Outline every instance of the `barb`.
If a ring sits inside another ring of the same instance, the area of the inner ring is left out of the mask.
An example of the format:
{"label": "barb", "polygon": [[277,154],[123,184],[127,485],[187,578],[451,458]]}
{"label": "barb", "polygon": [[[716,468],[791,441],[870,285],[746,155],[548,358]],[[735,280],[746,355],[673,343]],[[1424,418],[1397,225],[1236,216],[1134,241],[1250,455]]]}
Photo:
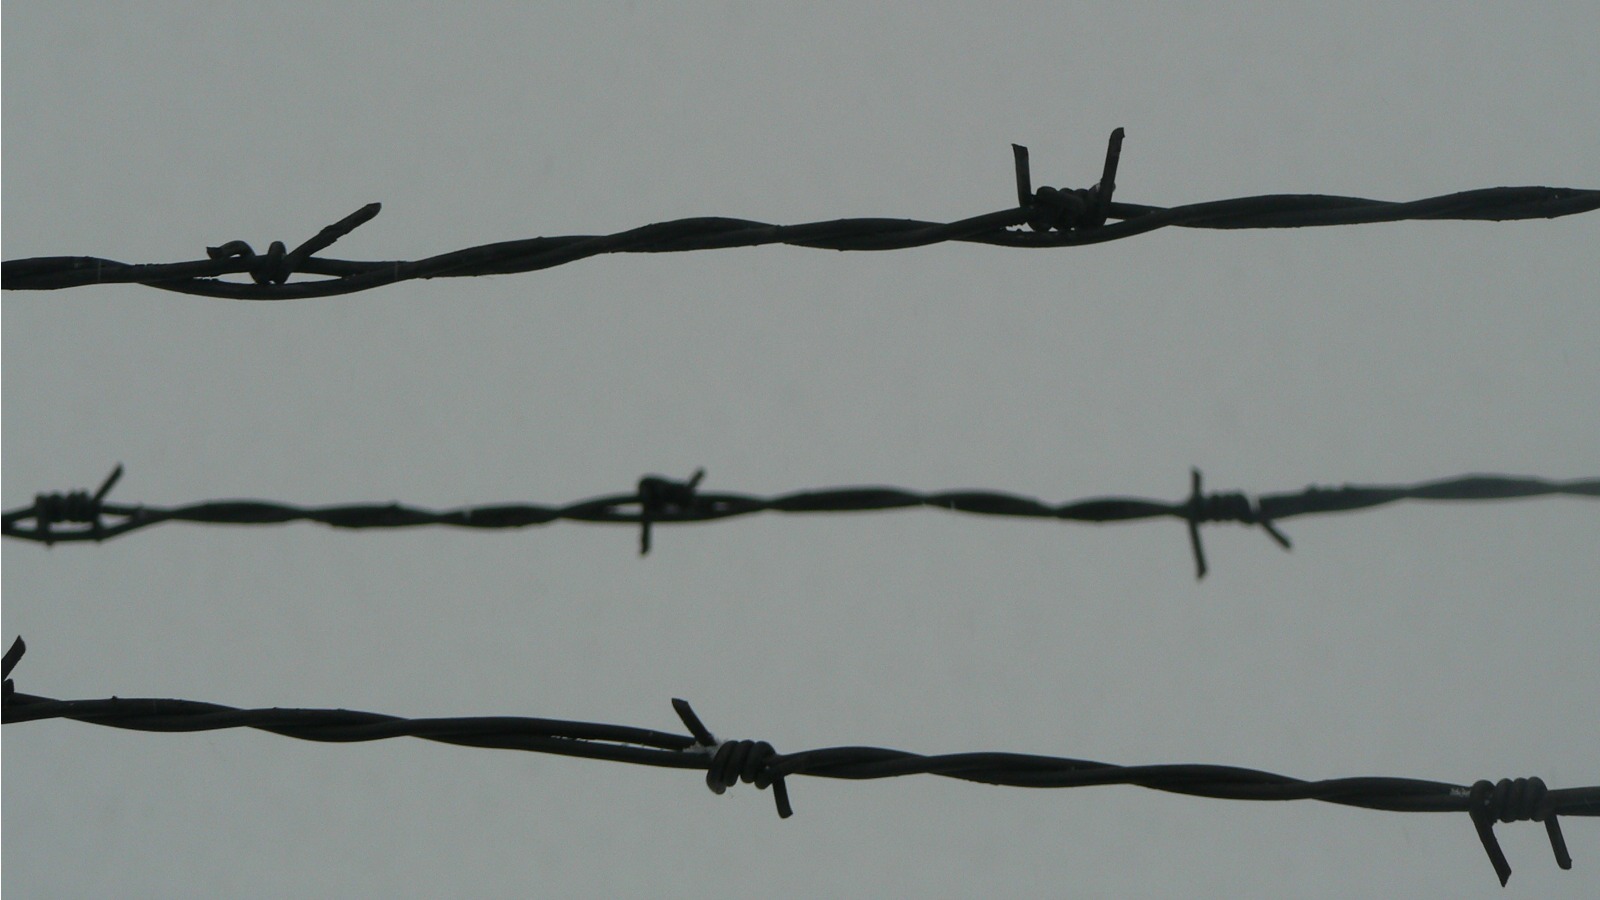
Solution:
{"label": "barb", "polygon": [[[132,283],[201,296],[245,300],[286,300],[342,295],[414,279],[480,276],[531,272],[603,254],[678,252],[780,244],[830,250],[885,251],[956,241],[1029,248],[1076,246],[1127,238],[1165,227],[1224,229],[1289,228],[1440,219],[1495,221],[1566,216],[1600,209],[1600,190],[1541,187],[1502,187],[1468,191],[1405,203],[1312,194],[1266,195],[1191,204],[1167,208],[1111,201],[1124,136],[1121,127],[1112,132],[1100,181],[1088,190],[1032,189],[1027,149],[1013,144],[1018,206],[947,223],[895,218],[838,219],[786,226],[726,217],[689,218],[656,223],[612,234],[542,237],[477,246],[413,261],[356,261],[320,258],[314,255],[378,213],[380,204],[369,204],[289,253],[279,241],[259,256],[242,240],[208,249],[208,260],[163,264],[133,264],[87,256],[42,257],[4,261],[0,284],[7,290],[57,290],[94,284]],[[220,280],[229,274],[250,274],[253,284]],[[296,273],[326,277],[289,282]]]}
{"label": "barb", "polygon": [[[310,741],[352,742],[411,737],[466,746],[528,751],[661,767],[705,770],[707,786],[718,795],[739,781],[772,788],[780,817],[792,816],[784,778],[799,775],[837,779],[864,780],[926,774],[985,784],[1030,788],[1065,788],[1123,784],[1206,798],[1262,801],[1315,800],[1385,812],[1468,812],[1503,885],[1511,872],[1491,829],[1493,821],[1544,821],[1559,866],[1572,867],[1557,816],[1600,816],[1600,786],[1550,790],[1537,778],[1463,785],[1396,777],[1358,777],[1311,781],[1240,767],[1192,764],[1123,766],[1081,759],[1002,752],[925,755],[877,747],[845,746],[779,754],[765,741],[718,742],[684,699],[671,701],[689,736],[626,726],[526,717],[436,718],[413,719],[340,709],[244,709],[188,700],[120,698],[64,701],[6,690],[0,720],[7,724],[62,718],[109,727],[160,733],[249,728]],[[7,657],[7,674],[22,650],[20,637]]]}
{"label": "barb", "polygon": [[0,678],[3,678],[3,692],[7,697],[14,692],[14,685],[10,677],[12,671],[20,660],[26,649],[26,645],[20,635],[14,641],[13,645],[5,653],[3,659],[3,670],[0,670]]}
{"label": "barb", "polygon": [[[653,526],[719,520],[768,511],[788,513],[844,513],[927,507],[984,515],[1102,523],[1167,517],[1185,520],[1198,579],[1209,571],[1199,534],[1202,523],[1233,522],[1256,526],[1287,551],[1292,544],[1274,523],[1290,517],[1376,507],[1406,499],[1437,501],[1486,501],[1556,495],[1600,497],[1600,478],[1559,481],[1507,475],[1470,475],[1410,485],[1347,485],[1252,497],[1239,492],[1203,494],[1200,470],[1192,470],[1190,496],[1179,502],[1120,497],[1089,498],[1056,505],[1009,493],[969,490],[925,493],[880,486],[827,488],[766,497],[699,491],[703,468],[683,483],[652,475],[641,479],[634,493],[599,496],[564,505],[508,504],[434,511],[395,503],[305,507],[260,500],[220,500],[173,507],[103,503],[104,494],[122,473],[119,465],[91,502],[84,492],[37,495],[33,506],[4,512],[2,531],[6,537],[48,544],[105,540],[168,521],[255,526],[308,520],[346,529],[412,527],[434,525],[490,529],[519,528],[565,521],[639,525],[641,556],[651,550]],[[87,522],[89,527],[73,530],[59,529],[63,522]],[[105,522],[103,516],[120,517],[120,521]]]}
{"label": "barb", "polygon": [[702,467],[686,482],[675,482],[659,476],[646,476],[638,482],[637,499],[641,529],[640,556],[648,555],[651,548],[651,526],[653,522],[664,517],[693,515],[698,507],[695,491],[706,472]]}
{"label": "barb", "polygon": [[758,789],[772,787],[779,818],[790,818],[793,814],[783,776],[774,772],[770,764],[778,755],[770,743],[759,741],[718,742],[685,700],[673,698],[672,706],[693,736],[696,746],[710,756],[706,780],[707,786],[715,794],[720,795],[740,781],[755,784]]}
{"label": "barb", "polygon": [[1208,569],[1198,526],[1210,522],[1235,522],[1258,525],[1285,550],[1292,549],[1291,541],[1262,513],[1259,504],[1243,494],[1235,493],[1205,495],[1202,490],[1202,475],[1199,468],[1191,469],[1191,492],[1183,513],[1187,521],[1191,548],[1196,564],[1196,579],[1203,579]]}

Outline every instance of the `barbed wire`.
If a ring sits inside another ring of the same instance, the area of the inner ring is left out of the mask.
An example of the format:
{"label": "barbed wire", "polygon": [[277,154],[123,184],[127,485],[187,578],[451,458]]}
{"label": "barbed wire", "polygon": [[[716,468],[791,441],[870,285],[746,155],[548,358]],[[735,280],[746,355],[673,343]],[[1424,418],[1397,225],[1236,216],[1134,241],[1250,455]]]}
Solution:
{"label": "barbed wire", "polygon": [[1209,571],[1200,536],[1201,524],[1227,522],[1257,526],[1286,550],[1292,542],[1274,523],[1295,516],[1366,509],[1408,499],[1437,501],[1498,500],[1557,495],[1600,497],[1600,478],[1553,481],[1534,477],[1477,474],[1407,485],[1312,486],[1298,492],[1251,496],[1240,492],[1205,493],[1199,469],[1192,470],[1189,497],[1177,502],[1121,497],[1097,497],[1055,505],[1008,493],[972,490],[920,493],[899,488],[874,486],[816,489],[768,497],[699,491],[704,469],[682,482],[651,474],[641,479],[633,493],[599,496],[564,505],[511,504],[432,510],[395,503],[308,507],[261,500],[221,500],[171,507],[106,503],[105,498],[124,472],[120,463],[92,495],[85,491],[36,495],[33,505],[3,513],[3,536],[47,544],[102,541],[167,521],[254,526],[307,520],[346,529],[411,527],[435,525],[485,529],[521,528],[566,520],[640,526],[640,555],[652,550],[652,526],[720,520],[767,511],[790,513],[841,513],[929,507],[983,515],[1104,523],[1166,517],[1186,521],[1198,579]]}
{"label": "barbed wire", "polygon": [[[1222,229],[1293,228],[1417,220],[1505,220],[1567,216],[1600,208],[1600,190],[1541,187],[1501,187],[1467,191],[1404,203],[1314,194],[1266,195],[1164,207],[1112,202],[1124,131],[1117,127],[1111,135],[1100,181],[1088,189],[1032,188],[1028,149],[1013,144],[1018,206],[947,223],[894,218],[850,218],[785,226],[728,217],[699,217],[660,222],[612,234],[545,237],[494,243],[411,261],[356,261],[322,258],[316,255],[379,213],[382,204],[370,203],[290,251],[278,240],[262,255],[241,239],[208,248],[206,260],[163,264],[132,264],[89,256],[53,256],[4,261],[0,282],[6,290],[56,290],[96,284],[133,283],[195,295],[238,300],[286,300],[343,295],[409,280],[524,273],[609,253],[661,253],[781,244],[830,250],[887,251],[955,241],[1023,248],[1078,246],[1122,239],[1167,227]],[[220,275],[249,274],[253,284],[220,280]],[[329,277],[291,282],[295,274]]]}
{"label": "barbed wire", "polygon": [[1355,777],[1310,781],[1247,768],[1206,764],[1117,765],[1081,759],[1003,752],[926,755],[869,746],[843,746],[781,754],[767,741],[718,741],[684,699],[671,700],[689,735],[621,725],[511,716],[412,719],[343,709],[266,708],[246,709],[189,700],[115,697],[99,700],[60,700],[17,692],[10,675],[26,648],[19,636],[4,656],[3,724],[62,718],[108,727],[153,732],[182,732],[250,728],[303,740],[345,743],[408,737],[470,747],[508,749],[661,767],[705,770],[707,786],[717,795],[740,782],[771,789],[780,818],[793,815],[785,780],[789,775],[861,780],[928,774],[984,784],[1031,788],[1065,788],[1101,785],[1129,785],[1204,798],[1265,801],[1312,800],[1390,812],[1467,812],[1503,887],[1512,872],[1493,831],[1494,822],[1543,821],[1558,865],[1568,870],[1573,865],[1559,823],[1559,815],[1600,816],[1600,786],[1550,790],[1539,777],[1478,781],[1469,786],[1397,777]]}

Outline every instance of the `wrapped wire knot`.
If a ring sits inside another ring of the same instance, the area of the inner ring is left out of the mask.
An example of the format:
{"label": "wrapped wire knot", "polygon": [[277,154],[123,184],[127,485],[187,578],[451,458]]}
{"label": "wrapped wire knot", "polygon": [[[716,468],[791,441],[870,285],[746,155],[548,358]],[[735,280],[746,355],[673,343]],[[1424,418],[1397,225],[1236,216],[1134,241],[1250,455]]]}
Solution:
{"label": "wrapped wire knot", "polygon": [[1027,212],[1027,224],[1035,231],[1039,232],[1094,228],[1104,225],[1108,217],[1125,129],[1118,127],[1111,134],[1101,180],[1089,189],[1059,189],[1043,185],[1036,191],[1032,190],[1028,151],[1024,146],[1013,144],[1019,205]]}
{"label": "wrapped wire knot", "polygon": [[777,754],[772,745],[764,741],[741,740],[720,743],[717,747],[707,774],[707,784],[714,793],[720,794],[741,780],[762,790],[781,780],[782,776],[771,771],[767,764]]}
{"label": "wrapped wire knot", "polygon": [[651,522],[692,512],[697,505],[696,488],[706,473],[702,467],[687,482],[678,482],[659,476],[645,476],[638,482],[637,499],[640,509],[641,536],[640,556],[648,555],[651,547]]}
{"label": "wrapped wire knot", "polygon": [[242,259],[248,266],[247,270],[257,285],[282,285],[310,258],[333,244],[339,239],[377,215],[381,209],[381,203],[370,203],[326,228],[290,252],[282,241],[273,241],[265,255],[258,255],[247,242],[240,240],[231,241],[220,246],[207,248],[207,255],[211,260]]}
{"label": "wrapped wire knot", "polygon": [[52,522],[93,523],[98,517],[100,504],[86,491],[81,490],[65,494],[57,493],[36,495],[35,500],[36,515],[39,520]]}
{"label": "wrapped wire knot", "polygon": [[1190,498],[1190,517],[1202,523],[1209,522],[1234,521],[1253,525],[1257,518],[1257,510],[1250,497],[1241,492],[1195,495]]}
{"label": "wrapped wire knot", "polygon": [[208,247],[206,251],[209,258],[214,260],[227,259],[239,259],[247,262],[252,280],[258,284],[284,284],[294,270],[289,263],[286,245],[281,241],[272,242],[266,254],[258,255],[248,243],[242,240],[236,240],[216,247]]}
{"label": "wrapped wire knot", "polygon": [[1481,779],[1473,785],[1469,797],[1469,812],[1481,841],[1503,886],[1507,883],[1511,873],[1511,868],[1493,832],[1493,822],[1543,821],[1559,868],[1570,870],[1573,864],[1557,819],[1547,801],[1547,787],[1541,778],[1534,778],[1502,779],[1496,783]]}
{"label": "wrapped wire knot", "polygon": [[1482,779],[1472,786],[1472,799],[1475,809],[1492,818],[1505,823],[1517,821],[1543,821],[1546,810],[1543,805],[1547,795],[1547,787],[1541,778],[1532,778],[1502,779],[1496,784]]}
{"label": "wrapped wire knot", "polygon": [[780,756],[769,742],[745,740],[726,742],[718,742],[685,700],[675,698],[671,701],[674,709],[695,738],[697,748],[712,755],[706,777],[707,786],[714,793],[720,795],[740,781],[753,784],[759,789],[771,787],[780,819],[793,816],[783,775],[773,770],[772,761]]}
{"label": "wrapped wire knot", "polygon": [[104,499],[123,474],[123,467],[119,462],[93,495],[81,490],[65,493],[36,494],[33,510],[35,529],[41,540],[48,544],[52,542],[52,526],[57,523],[77,523],[91,525],[90,532],[97,540],[102,531],[101,514]]}

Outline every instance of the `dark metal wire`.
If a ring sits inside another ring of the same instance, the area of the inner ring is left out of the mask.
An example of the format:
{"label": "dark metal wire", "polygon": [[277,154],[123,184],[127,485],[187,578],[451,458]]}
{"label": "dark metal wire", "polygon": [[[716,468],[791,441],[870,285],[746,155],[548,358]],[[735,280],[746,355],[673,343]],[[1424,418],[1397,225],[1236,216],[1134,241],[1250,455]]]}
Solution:
{"label": "dark metal wire", "polygon": [[32,505],[3,513],[3,536],[47,544],[105,540],[167,521],[243,525],[314,521],[341,528],[391,528],[436,525],[488,529],[520,528],[565,520],[639,525],[641,556],[652,548],[651,530],[655,525],[712,521],[768,511],[791,513],[857,512],[930,507],[984,515],[1054,519],[1100,523],[1166,517],[1186,520],[1198,578],[1209,570],[1200,537],[1200,524],[1226,521],[1258,526],[1285,550],[1292,545],[1275,523],[1296,516],[1370,508],[1408,499],[1440,501],[1497,500],[1554,495],[1600,497],[1600,478],[1553,481],[1540,478],[1477,474],[1409,485],[1345,485],[1252,497],[1238,492],[1204,493],[1199,470],[1192,470],[1190,496],[1179,502],[1120,497],[1091,498],[1055,505],[1008,493],[972,490],[920,493],[893,487],[846,487],[805,491],[769,497],[698,491],[704,469],[683,483],[659,476],[642,477],[633,493],[595,497],[564,505],[507,504],[438,511],[392,503],[307,507],[257,500],[225,500],[170,507],[105,503],[105,496],[123,473],[120,464],[92,496],[86,491],[37,495]]}
{"label": "dark metal wire", "polygon": [[1572,864],[1558,820],[1559,815],[1600,816],[1600,786],[1551,790],[1539,778],[1482,780],[1470,786],[1406,778],[1362,777],[1309,781],[1241,767],[1193,764],[1122,766],[1088,760],[1003,752],[924,755],[877,747],[847,746],[780,754],[766,741],[718,741],[684,699],[671,702],[690,735],[617,725],[514,716],[412,719],[341,709],[244,709],[188,700],[125,698],[64,701],[16,692],[9,675],[26,648],[19,636],[4,659],[4,724],[63,718],[109,727],[156,732],[183,732],[247,727],[298,739],[326,742],[359,742],[407,736],[464,746],[518,750],[663,767],[705,770],[708,788],[719,794],[741,781],[772,790],[780,817],[793,815],[784,778],[797,775],[858,780],[929,774],[985,784],[1033,788],[1128,785],[1215,799],[1274,801],[1309,799],[1388,812],[1467,812],[1503,886],[1512,873],[1492,829],[1494,821],[1543,821],[1559,867],[1570,870]]}
{"label": "dark metal wire", "polygon": [[[1100,182],[1088,189],[1032,188],[1027,149],[1013,144],[1018,206],[949,223],[891,218],[842,219],[784,226],[727,217],[699,217],[656,223],[613,234],[543,237],[483,245],[413,261],[356,261],[322,258],[315,255],[379,213],[380,203],[368,204],[289,252],[281,241],[259,255],[242,239],[208,248],[206,260],[163,264],[130,264],[96,257],[58,256],[4,261],[0,284],[7,290],[57,290],[95,284],[132,283],[201,296],[246,300],[287,300],[342,295],[414,279],[510,274],[539,270],[602,254],[677,252],[775,244],[834,250],[885,251],[956,241],[1029,248],[1075,246],[1123,239],[1165,227],[1232,229],[1288,228],[1436,219],[1495,221],[1572,215],[1600,208],[1600,190],[1541,187],[1502,187],[1468,191],[1405,203],[1312,194],[1265,195],[1167,207],[1111,202],[1124,132],[1119,127],[1111,135]],[[251,283],[218,280],[229,274],[250,274]],[[290,283],[294,274],[329,277]],[[1032,231],[1012,230],[1026,224]]]}

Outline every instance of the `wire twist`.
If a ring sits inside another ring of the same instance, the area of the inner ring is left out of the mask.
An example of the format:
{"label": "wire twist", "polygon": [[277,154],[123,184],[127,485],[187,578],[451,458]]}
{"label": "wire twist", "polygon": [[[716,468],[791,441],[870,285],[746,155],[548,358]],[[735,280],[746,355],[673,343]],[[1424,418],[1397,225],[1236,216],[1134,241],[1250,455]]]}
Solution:
{"label": "wire twist", "polygon": [[470,747],[510,749],[659,767],[703,770],[708,788],[719,795],[740,781],[772,790],[779,817],[792,816],[785,780],[791,774],[859,781],[927,773],[977,783],[1029,788],[1065,788],[1123,784],[1206,798],[1261,801],[1314,800],[1368,809],[1398,812],[1468,812],[1503,885],[1511,872],[1490,828],[1493,821],[1544,820],[1561,867],[1572,864],[1556,822],[1556,815],[1600,816],[1600,786],[1548,790],[1539,779],[1480,781],[1471,787],[1407,778],[1363,777],[1308,781],[1241,767],[1193,764],[1121,766],[1089,760],[998,752],[963,753],[931,756],[868,746],[832,747],[779,755],[767,741],[717,741],[684,699],[671,701],[689,736],[621,725],[516,717],[413,719],[342,709],[240,709],[195,701],[127,698],[63,701],[15,692],[9,675],[25,648],[19,637],[4,657],[5,689],[0,719],[7,724],[63,718],[109,727],[158,732],[183,732],[247,727],[304,740],[327,742],[369,741],[406,736]]}
{"label": "wire twist", "polygon": [[[343,295],[414,279],[479,276],[531,272],[603,254],[680,252],[778,244],[829,250],[886,251],[956,241],[1024,248],[1078,246],[1128,238],[1165,227],[1221,229],[1291,228],[1418,220],[1502,220],[1566,216],[1600,209],[1600,191],[1549,187],[1492,187],[1402,203],[1310,194],[1267,195],[1198,203],[1167,208],[1112,201],[1125,130],[1118,128],[1111,133],[1100,181],[1088,189],[1032,188],[1027,148],[1012,144],[1018,206],[947,223],[895,218],[857,218],[784,225],[725,217],[697,217],[655,223],[607,235],[572,235],[497,242],[410,261],[357,261],[323,258],[315,255],[378,213],[380,204],[369,203],[290,252],[278,241],[258,256],[244,240],[208,248],[206,260],[165,264],[131,264],[96,257],[58,256],[4,261],[0,284],[7,290],[55,290],[95,284],[132,283],[194,295],[241,300],[282,300]],[[222,280],[228,274],[248,274],[253,284]],[[324,277],[291,281],[298,274]]]}

